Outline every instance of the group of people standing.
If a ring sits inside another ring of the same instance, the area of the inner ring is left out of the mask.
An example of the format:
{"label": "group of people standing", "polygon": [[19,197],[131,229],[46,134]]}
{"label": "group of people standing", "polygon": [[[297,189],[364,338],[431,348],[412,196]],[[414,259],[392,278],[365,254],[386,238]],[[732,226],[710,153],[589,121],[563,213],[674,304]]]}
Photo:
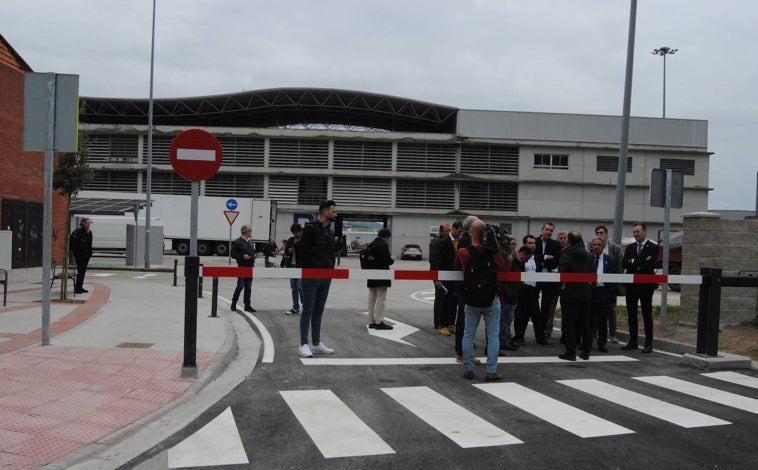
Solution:
{"label": "group of people standing", "polygon": [[[550,345],[556,306],[561,303],[561,341],[566,351],[559,355],[561,359],[574,361],[578,358],[589,359],[593,341],[597,340],[597,351],[608,352],[606,345],[609,341],[617,344],[615,307],[618,295],[625,295],[629,325],[629,339],[623,350],[638,350],[638,303],[641,308],[645,334],[643,353],[653,352],[652,295],[658,284],[618,284],[604,281],[600,276],[597,282],[538,282],[530,279],[517,282],[499,282],[491,305],[484,307],[467,297],[469,278],[476,277],[468,265],[474,253],[484,251],[490,259],[487,269],[510,272],[541,273],[654,274],[658,255],[657,245],[647,238],[647,227],[643,224],[634,224],[632,233],[636,241],[624,249],[608,239],[608,229],[602,225],[595,227],[595,235],[587,245],[578,231],[559,232],[556,241],[552,237],[556,227],[549,222],[542,226],[539,236],[525,235],[520,248],[516,239],[505,236],[495,244],[485,239],[495,237],[496,233],[477,217],[471,216],[460,222],[441,224],[438,235],[430,243],[430,269],[442,271],[464,270],[464,281],[435,281],[434,327],[442,336],[456,335],[454,358],[464,365],[464,378],[474,378],[473,340],[480,317],[485,321],[487,359],[485,380],[491,381],[503,378],[496,372],[497,356],[516,350],[525,343],[524,334],[531,319],[537,344]],[[511,322],[515,330],[511,335]]]}

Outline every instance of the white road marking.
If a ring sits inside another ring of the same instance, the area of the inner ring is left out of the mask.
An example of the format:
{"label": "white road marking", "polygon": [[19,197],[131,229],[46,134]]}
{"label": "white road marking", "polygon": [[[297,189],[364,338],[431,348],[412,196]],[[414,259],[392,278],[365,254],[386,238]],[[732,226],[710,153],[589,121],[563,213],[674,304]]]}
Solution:
{"label": "white road marking", "polygon": [[[410,325],[385,317],[385,320],[388,320],[394,328],[391,330],[380,330],[367,328],[369,335],[374,336],[411,346],[416,347],[415,345],[404,340],[402,338],[410,335],[420,330],[419,329]],[[368,312],[363,312],[364,315],[368,315]]]}
{"label": "white road marking", "polygon": [[396,452],[388,445],[372,430],[330,390],[304,390],[302,391],[283,391],[279,392],[313,441],[325,458],[389,454]]}
{"label": "white road marking", "polygon": [[[263,354],[261,358],[261,363],[272,363],[274,359],[275,349],[273,340],[270,334],[264,325],[256,317],[249,313],[239,310],[242,313],[246,316],[253,322],[260,333],[261,339],[263,343]],[[231,301],[218,295],[218,300],[221,300],[231,305]],[[212,292],[204,291],[205,294],[212,296]]]}
{"label": "white road marking", "polygon": [[474,386],[483,390],[502,400],[554,425],[583,438],[635,433],[633,431],[569,405],[515,383],[478,384]]}
{"label": "white road marking", "polygon": [[435,293],[434,289],[427,290],[418,291],[411,294],[411,298],[418,301],[429,304],[434,305],[434,299]]}
{"label": "white road marking", "polygon": [[168,468],[245,464],[249,463],[231,408],[226,408],[220,415],[183,441],[168,450]]}
{"label": "white road marking", "polygon": [[573,388],[622,406],[686,428],[731,424],[731,423],[708,415],[660,400],[593,379],[584,379],[582,380],[559,380],[558,382]]}
{"label": "white road marking", "polygon": [[[311,358],[305,358],[301,359],[302,364],[311,365],[351,366],[382,365],[458,365],[453,357],[407,358],[342,358],[326,357],[320,356],[315,360]],[[544,357],[498,357],[498,364],[533,364],[546,363],[570,365],[576,363],[559,359],[555,356],[548,356]],[[603,356],[591,357],[589,361],[584,361],[581,363],[618,362],[636,362],[639,360],[626,356],[607,356]],[[483,362],[487,358],[481,358]]]}
{"label": "white road marking", "polygon": [[496,446],[522,443],[522,441],[495,426],[438,393],[425,386],[414,387],[382,388],[384,392],[421,419],[461,447],[466,448]]}
{"label": "white road marking", "polygon": [[758,400],[709,387],[666,376],[651,376],[647,377],[634,377],[634,379],[671,390],[738,409],[756,414],[758,414]]}
{"label": "white road marking", "polygon": [[113,273],[93,272],[88,272],[87,275],[87,277],[110,277],[115,275],[117,273]]}
{"label": "white road marking", "polygon": [[156,273],[148,273],[139,276],[135,276],[132,278],[137,279],[146,279],[157,276],[159,275]]}
{"label": "white road marking", "polygon": [[704,373],[702,375],[712,378],[736,384],[758,389],[758,378],[752,377],[734,372],[728,371],[720,371],[722,372]]}

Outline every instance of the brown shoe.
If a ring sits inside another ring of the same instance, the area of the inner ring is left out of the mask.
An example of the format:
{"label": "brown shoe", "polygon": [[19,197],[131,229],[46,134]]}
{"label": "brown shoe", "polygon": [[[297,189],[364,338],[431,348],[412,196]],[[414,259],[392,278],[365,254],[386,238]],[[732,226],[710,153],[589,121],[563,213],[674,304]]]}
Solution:
{"label": "brown shoe", "polygon": [[444,336],[450,336],[451,334],[451,333],[447,327],[443,327],[438,330],[439,334],[440,334]]}
{"label": "brown shoe", "polygon": [[485,381],[487,382],[491,382],[503,380],[503,376],[501,374],[497,373],[487,373],[485,377]]}
{"label": "brown shoe", "polygon": [[[456,363],[460,364],[464,363],[463,362],[462,356],[458,355],[459,354],[454,354],[454,357],[456,361]],[[481,360],[477,358],[474,358],[473,362],[475,366],[476,365],[481,365]]]}

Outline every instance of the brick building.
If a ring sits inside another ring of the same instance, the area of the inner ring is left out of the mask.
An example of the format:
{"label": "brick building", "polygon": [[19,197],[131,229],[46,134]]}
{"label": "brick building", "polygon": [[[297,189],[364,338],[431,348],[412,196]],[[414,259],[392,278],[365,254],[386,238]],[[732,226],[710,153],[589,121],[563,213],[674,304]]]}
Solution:
{"label": "brick building", "polygon": [[[44,187],[44,156],[42,152],[29,152],[22,150],[24,95],[24,74],[33,70],[0,34],[0,169],[0,229],[12,231],[11,262],[13,269],[39,268],[42,263],[42,239]],[[68,199],[53,192],[52,257],[60,263],[63,259]],[[8,246],[0,246],[0,250],[7,250]]]}

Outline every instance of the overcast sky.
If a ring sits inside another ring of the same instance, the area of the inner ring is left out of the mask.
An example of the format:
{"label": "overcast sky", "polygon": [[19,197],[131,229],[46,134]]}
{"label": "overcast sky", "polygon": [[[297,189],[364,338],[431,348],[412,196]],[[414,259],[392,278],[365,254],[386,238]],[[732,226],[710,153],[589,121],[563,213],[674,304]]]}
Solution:
{"label": "overcast sky", "polygon": [[[185,97],[284,87],[322,87],[377,92],[469,109],[621,115],[622,111],[630,0],[266,0],[157,0],[154,97]],[[670,118],[703,119],[709,122],[711,209],[755,209],[758,163],[751,140],[758,130],[758,27],[758,3],[754,0],[638,0],[632,116],[658,117],[662,116],[663,58],[650,53],[662,45],[680,50],[667,58],[666,116]],[[152,0],[0,0],[0,32],[35,71],[79,74],[81,96],[145,98],[149,95],[149,77]]]}

